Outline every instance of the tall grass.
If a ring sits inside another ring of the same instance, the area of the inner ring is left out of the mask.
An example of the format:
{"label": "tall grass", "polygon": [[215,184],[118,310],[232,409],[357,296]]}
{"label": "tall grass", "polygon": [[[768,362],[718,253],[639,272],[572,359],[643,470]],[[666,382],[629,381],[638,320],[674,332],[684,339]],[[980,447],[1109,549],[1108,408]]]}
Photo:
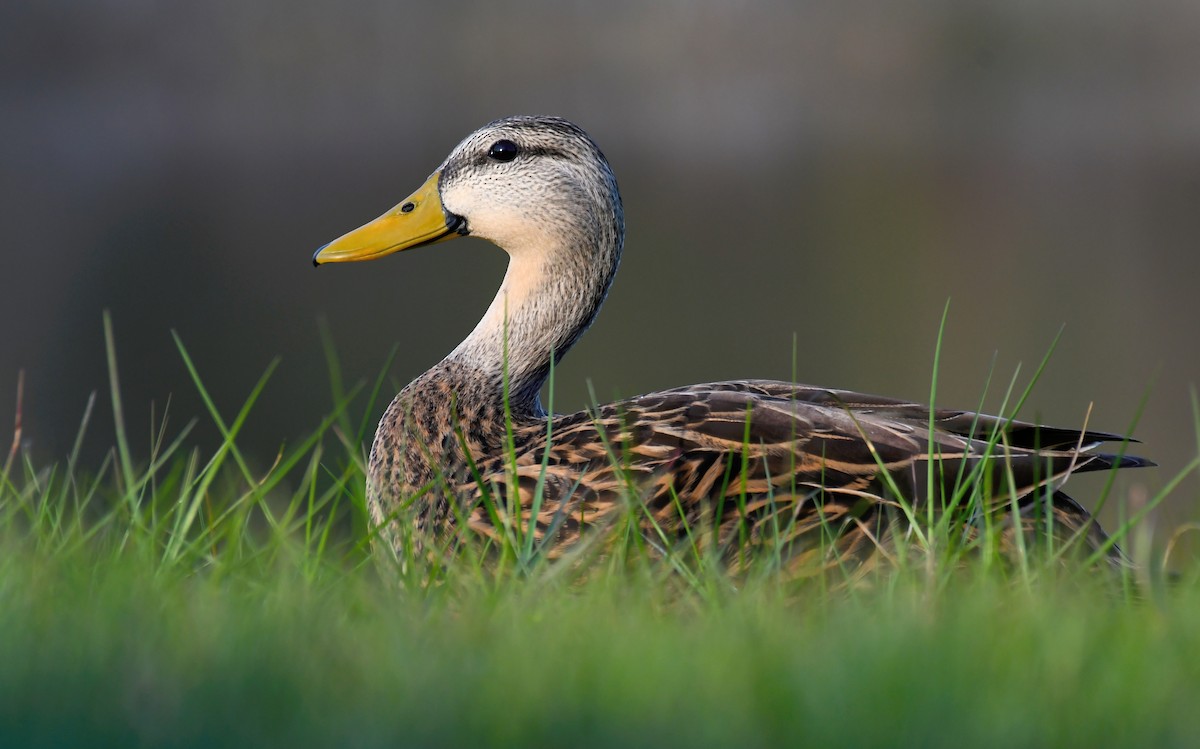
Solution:
{"label": "tall grass", "polygon": [[[98,466],[79,465],[96,401],[88,403],[72,452],[59,465],[39,466],[15,451],[0,479],[0,746],[476,746],[899,746],[1196,746],[1200,728],[1200,600],[1194,568],[1169,587],[1144,578],[1118,592],[1090,576],[1034,554],[1014,571],[943,552],[961,546],[941,517],[912,512],[921,536],[908,563],[901,561],[859,586],[790,585],[771,559],[735,578],[695,545],[645,544],[636,502],[631,504],[623,542],[588,565],[545,562],[526,527],[514,526],[499,550],[465,542],[447,559],[413,555],[381,574],[369,551],[374,533],[364,507],[364,450],[384,376],[367,386],[346,387],[327,335],[332,410],[307,439],[280,451],[267,469],[258,468],[237,442],[277,364],[270,365],[234,412],[214,404],[182,340],[175,342],[222,441],[209,453],[189,446],[190,424],[169,435],[162,419],[146,455],[136,455],[123,418],[115,339],[105,317],[114,448]],[[1200,463],[1198,455],[1149,504],[1161,501]],[[1115,535],[1130,539],[1142,514],[1130,513]],[[1028,395],[1009,386],[1013,404]],[[1142,566],[1158,567],[1161,552]]]}

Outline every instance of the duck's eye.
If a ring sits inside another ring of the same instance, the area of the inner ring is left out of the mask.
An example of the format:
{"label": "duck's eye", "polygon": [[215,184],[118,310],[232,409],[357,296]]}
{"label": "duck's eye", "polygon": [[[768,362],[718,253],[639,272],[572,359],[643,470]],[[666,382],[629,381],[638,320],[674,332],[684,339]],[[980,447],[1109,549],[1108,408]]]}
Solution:
{"label": "duck's eye", "polygon": [[519,154],[519,147],[513,142],[506,139],[502,139],[495,142],[490,148],[488,152],[488,156],[496,161],[505,162],[512,161]]}

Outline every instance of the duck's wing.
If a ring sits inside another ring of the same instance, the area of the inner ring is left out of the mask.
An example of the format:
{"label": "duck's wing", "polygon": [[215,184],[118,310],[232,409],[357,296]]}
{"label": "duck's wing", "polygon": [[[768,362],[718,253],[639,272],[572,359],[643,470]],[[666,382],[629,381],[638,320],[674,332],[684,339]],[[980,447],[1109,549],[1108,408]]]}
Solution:
{"label": "duck's wing", "polygon": [[[881,508],[965,507],[969,490],[985,492],[973,505],[1032,514],[1030,497],[1051,495],[1055,519],[1078,531],[1092,524],[1086,511],[1055,489],[1072,473],[1149,464],[1140,458],[1092,451],[1097,444],[1122,438],[1108,433],[1046,427],[963,411],[934,410],[919,404],[850,392],[767,381],[735,381],[696,385],[648,394],[551,421],[548,436],[544,427],[520,434],[517,464],[493,471],[484,480],[494,507],[518,499],[526,515],[536,509],[538,535],[568,547],[588,525],[598,524],[636,498],[655,532],[666,537],[687,533],[706,517],[719,526],[718,541],[725,543],[748,525],[752,537],[768,519],[776,530],[782,517],[795,539],[822,524],[860,527],[877,517]],[[477,505],[470,526],[494,534],[495,517]]]}
{"label": "duck's wing", "polygon": [[[661,395],[695,392],[744,392],[753,396],[824,406],[907,425],[929,431],[931,410],[926,404],[845,390],[833,389],[769,380],[738,380],[705,384],[665,391]],[[1119,434],[1092,430],[1063,429],[971,411],[948,409],[932,409],[932,425],[937,431],[988,442],[997,434],[1003,434],[1005,443],[1013,447],[1052,450],[1056,449],[1087,450],[1105,442],[1139,442],[1134,439]]]}
{"label": "duck's wing", "polygon": [[[636,455],[673,446],[683,453],[713,451],[763,463],[761,479],[786,479],[822,485],[825,489],[859,489],[885,472],[891,475],[904,498],[916,503],[939,497],[929,493],[928,466],[932,462],[943,481],[934,487],[945,495],[972,470],[982,470],[987,464],[1003,469],[1006,494],[1021,496],[1072,473],[1148,464],[1142,458],[1093,451],[1101,443],[1124,440],[1121,436],[1103,432],[1056,428],[966,411],[932,410],[925,405],[851,392],[769,381],[735,381],[704,384],[650,394],[602,408],[593,423],[603,427],[609,443],[625,446]],[[563,435],[563,447],[569,450],[573,443]]]}

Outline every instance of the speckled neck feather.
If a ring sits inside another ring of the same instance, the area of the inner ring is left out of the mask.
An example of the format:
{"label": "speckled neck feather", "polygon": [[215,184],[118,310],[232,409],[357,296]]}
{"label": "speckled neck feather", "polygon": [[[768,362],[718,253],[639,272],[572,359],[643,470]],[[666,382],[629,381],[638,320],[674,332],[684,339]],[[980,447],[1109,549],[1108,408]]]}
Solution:
{"label": "speckled neck feather", "polygon": [[538,396],[549,373],[552,355],[557,364],[593,322],[612,282],[620,256],[623,234],[618,201],[607,225],[563,232],[560,241],[512,257],[501,287],[477,327],[428,376],[453,371],[481,379],[498,395],[502,395],[504,378],[507,370],[510,410],[519,417],[545,415]]}

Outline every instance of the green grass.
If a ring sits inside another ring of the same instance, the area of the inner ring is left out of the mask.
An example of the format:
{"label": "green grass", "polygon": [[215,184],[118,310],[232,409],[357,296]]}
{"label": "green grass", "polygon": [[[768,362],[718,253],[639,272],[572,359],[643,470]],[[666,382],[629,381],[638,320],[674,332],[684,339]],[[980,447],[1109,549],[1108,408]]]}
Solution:
{"label": "green grass", "polygon": [[[309,439],[282,451],[270,469],[256,467],[236,443],[274,364],[231,416],[216,408],[182,343],[179,349],[224,440],[210,455],[188,447],[188,432],[156,435],[149,455],[134,455],[122,420],[115,345],[106,323],[116,433],[111,457],[98,466],[79,466],[78,448],[57,466],[34,466],[17,454],[0,477],[0,746],[748,746],[1196,746],[1200,738],[1200,571],[1186,568],[1173,586],[1145,579],[1118,589],[1035,556],[1015,569],[930,555],[851,587],[784,584],[765,565],[761,573],[731,580],[715,565],[657,559],[633,546],[584,575],[536,560],[520,535],[499,567],[470,547],[454,564],[434,569],[412,558],[398,579],[380,575],[367,550],[372,532],[364,518],[362,445],[374,425],[350,412],[383,392],[382,378],[359,391],[345,389],[333,355],[329,357],[334,409]],[[935,521],[924,528],[929,548],[950,548],[949,531]],[[1142,561],[1152,571],[1161,561],[1161,552]]]}
{"label": "green grass", "polygon": [[1200,597],[1189,589],[1160,604],[1131,605],[1043,587],[1028,591],[977,581],[932,596],[914,584],[832,602],[784,601],[764,587],[714,602],[691,599],[664,602],[654,589],[604,582],[579,591],[521,587],[449,602],[386,595],[373,583],[355,576],[317,582],[284,568],[256,579],[157,581],[131,560],[84,568],[77,561],[39,558],[8,560],[2,575],[0,717],[5,745],[211,746],[238,743],[259,746],[532,746],[782,746],[1193,746],[1200,733]]}

